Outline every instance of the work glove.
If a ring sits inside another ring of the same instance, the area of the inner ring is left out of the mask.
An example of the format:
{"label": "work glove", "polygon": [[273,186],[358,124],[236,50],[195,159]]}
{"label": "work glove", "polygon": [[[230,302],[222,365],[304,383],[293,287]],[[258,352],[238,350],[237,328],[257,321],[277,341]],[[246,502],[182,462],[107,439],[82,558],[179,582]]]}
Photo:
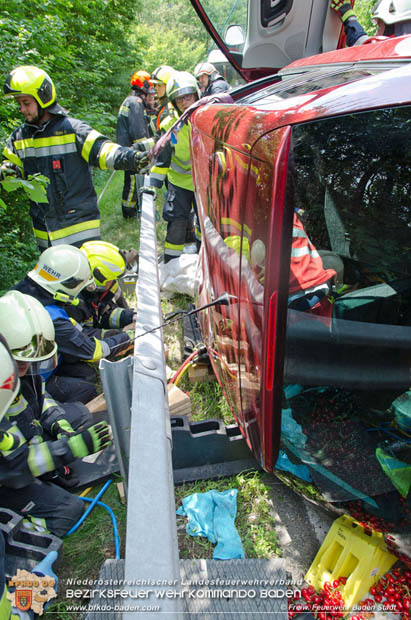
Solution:
{"label": "work glove", "polygon": [[112,443],[110,428],[107,422],[103,421],[88,428],[82,432],[68,438],[68,444],[71,451],[75,458],[82,458],[91,454],[98,452]]}
{"label": "work glove", "polygon": [[18,447],[20,443],[20,439],[18,436],[6,431],[0,430],[0,451],[9,451],[14,450]]}
{"label": "work glove", "polygon": [[109,357],[110,360],[117,360],[122,358],[134,351],[134,342],[135,334],[134,330],[126,330],[125,334],[126,333],[129,339],[123,343],[112,346],[112,352]]}
{"label": "work glove", "polygon": [[350,17],[356,17],[354,12],[352,9],[351,1],[347,0],[331,0],[330,4],[330,8],[336,12],[337,12],[343,23]]}
{"label": "work glove", "polygon": [[148,157],[148,153],[145,151],[139,152],[141,151],[137,151],[134,155],[133,161],[134,165],[133,171],[137,173],[144,173],[147,168],[148,170],[149,164],[150,166],[150,161]]}
{"label": "work glove", "polygon": [[52,435],[59,439],[65,436],[69,437],[75,435],[76,431],[72,427],[69,422],[65,419],[61,419],[51,424],[51,431]]}
{"label": "work glove", "polygon": [[12,177],[21,178],[22,174],[20,168],[15,164],[9,161],[3,161],[1,165],[0,166],[0,181],[8,177]]}

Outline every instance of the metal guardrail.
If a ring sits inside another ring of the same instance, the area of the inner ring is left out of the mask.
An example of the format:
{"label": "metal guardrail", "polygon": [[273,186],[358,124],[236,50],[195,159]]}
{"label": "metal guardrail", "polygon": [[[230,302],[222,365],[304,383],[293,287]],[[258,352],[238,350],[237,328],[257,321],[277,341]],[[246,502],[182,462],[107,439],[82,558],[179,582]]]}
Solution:
{"label": "metal guardrail", "polygon": [[[179,620],[183,605],[179,596],[168,598],[164,594],[180,590],[180,579],[171,452],[171,429],[168,408],[167,388],[162,330],[157,330],[135,341],[134,358],[112,363],[104,360],[100,364],[100,368],[121,471],[127,481],[127,525],[125,563],[125,587],[131,597],[122,601],[124,608],[140,606],[160,606],[159,612],[150,611],[150,619],[167,616],[173,620]],[[143,192],[139,254],[139,272],[136,289],[137,306],[136,336],[162,324],[162,318],[160,302],[154,201],[152,193]],[[135,611],[123,612],[123,620],[135,618]]]}

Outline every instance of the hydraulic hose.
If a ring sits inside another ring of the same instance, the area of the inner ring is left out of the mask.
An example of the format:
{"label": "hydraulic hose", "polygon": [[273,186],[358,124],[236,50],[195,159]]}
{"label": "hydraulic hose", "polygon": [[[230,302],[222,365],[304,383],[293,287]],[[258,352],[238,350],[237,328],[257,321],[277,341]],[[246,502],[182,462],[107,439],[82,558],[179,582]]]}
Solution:
{"label": "hydraulic hose", "polygon": [[199,355],[199,351],[195,350],[184,361],[178,369],[174,374],[169,381],[169,383],[175,383],[178,378],[179,380],[179,376],[185,369],[195,357]]}
{"label": "hydraulic hose", "polygon": [[[75,532],[78,528],[84,521],[93,509],[102,495],[104,494],[108,487],[112,483],[111,479],[106,482],[102,488],[98,493],[95,498],[91,499],[91,504],[80,518],[74,525],[65,535],[66,536],[70,535]],[[83,499],[85,498],[80,498]]]}
{"label": "hydraulic hose", "polygon": [[115,559],[120,559],[120,540],[118,531],[118,527],[116,517],[113,511],[109,506],[104,503],[99,501],[95,502],[95,500],[87,497],[83,497],[79,496],[82,501],[93,503],[103,507],[108,511],[111,517],[113,528],[115,548]]}

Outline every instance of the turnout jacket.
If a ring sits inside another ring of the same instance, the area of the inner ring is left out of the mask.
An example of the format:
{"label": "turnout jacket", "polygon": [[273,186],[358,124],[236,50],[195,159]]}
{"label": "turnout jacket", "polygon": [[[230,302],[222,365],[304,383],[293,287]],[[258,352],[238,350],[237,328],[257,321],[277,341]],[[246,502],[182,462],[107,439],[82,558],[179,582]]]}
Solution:
{"label": "turnout jacket", "polygon": [[103,287],[99,287],[94,291],[83,290],[79,296],[80,302],[78,306],[67,306],[67,313],[78,322],[86,326],[105,329],[121,329],[133,322],[134,318],[135,310],[131,308],[123,308],[116,304],[116,294],[119,290],[119,286],[116,282],[114,286],[108,290]]}
{"label": "turnout jacket", "polygon": [[39,300],[50,314],[55,328],[55,340],[58,346],[59,355],[69,363],[81,361],[96,362],[103,358],[107,358],[113,353],[119,353],[122,349],[130,343],[130,339],[127,333],[123,332],[104,338],[100,338],[101,332],[86,330],[74,318],[70,318],[65,308],[54,301],[52,295],[40,287],[26,275],[14,288]]}
{"label": "turnout jacket", "polygon": [[209,83],[202,96],[204,97],[207,96],[225,92],[229,91],[231,87],[224,79],[222,76],[218,76],[217,78]]}
{"label": "turnout jacket", "polygon": [[134,150],[116,144],[81,120],[69,117],[64,109],[57,105],[53,109],[52,118],[40,126],[25,122],[12,132],[3,151],[3,158],[18,166],[24,178],[39,173],[47,177],[50,181],[47,187],[47,203],[40,203],[30,200],[30,208],[37,245],[41,248],[63,243],[80,246],[87,240],[100,238],[100,216],[97,204],[97,197],[92,181],[91,166],[107,169],[135,170]]}
{"label": "turnout jacket", "polygon": [[[150,185],[159,188],[161,187],[166,178],[174,185],[190,191],[194,191],[190,151],[190,124],[184,124],[183,126],[164,147],[160,152],[155,162],[150,171]],[[178,118],[177,113],[175,112],[163,120],[160,126],[160,135],[164,134],[175,123]]]}
{"label": "turnout jacket", "polygon": [[21,386],[20,393],[11,405],[0,423],[0,429],[10,432],[19,438],[19,443],[16,449],[8,451],[0,451],[0,485],[21,488],[31,483],[34,478],[55,470],[59,467],[74,460],[74,458],[65,438],[54,441],[45,441],[45,435],[53,436],[53,424],[59,420],[65,419],[65,413],[62,407],[45,392],[44,382],[40,376],[26,376],[21,378]]}
{"label": "turnout jacket", "polygon": [[148,150],[152,147],[154,143],[153,139],[149,137],[149,133],[144,100],[133,90],[130,95],[123,101],[120,107],[117,120],[117,132],[116,137],[119,144],[123,146],[130,146],[137,144],[144,148],[139,150]]}

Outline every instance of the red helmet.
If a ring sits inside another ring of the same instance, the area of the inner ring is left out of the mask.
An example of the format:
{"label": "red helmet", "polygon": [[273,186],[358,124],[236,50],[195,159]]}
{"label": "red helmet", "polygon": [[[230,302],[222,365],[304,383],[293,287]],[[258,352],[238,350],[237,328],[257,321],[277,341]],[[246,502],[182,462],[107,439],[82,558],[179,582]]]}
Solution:
{"label": "red helmet", "polygon": [[135,90],[139,90],[147,94],[152,85],[150,81],[150,74],[144,70],[140,70],[135,72],[132,76],[130,81],[131,87]]}

